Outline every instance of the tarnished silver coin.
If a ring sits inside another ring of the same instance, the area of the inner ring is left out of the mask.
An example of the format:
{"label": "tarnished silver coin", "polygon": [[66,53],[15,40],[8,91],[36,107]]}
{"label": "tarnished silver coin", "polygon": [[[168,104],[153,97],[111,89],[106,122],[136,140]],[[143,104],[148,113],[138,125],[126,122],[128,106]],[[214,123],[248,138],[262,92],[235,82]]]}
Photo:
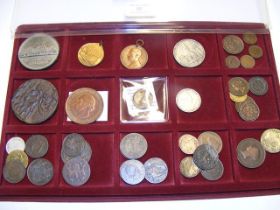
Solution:
{"label": "tarnished silver coin", "polygon": [[64,153],[68,156],[72,157],[76,157],[80,155],[81,155],[83,149],[85,145],[85,140],[83,136],[77,133],[73,133],[66,135],[63,141],[62,148],[63,153]]}
{"label": "tarnished silver coin", "polygon": [[24,41],[21,45],[18,52],[18,58],[21,64],[25,67],[30,70],[40,70],[45,69],[52,65],[57,59],[59,54],[59,45],[55,38],[54,38],[49,35],[42,33],[38,33],[33,35]]}
{"label": "tarnished silver coin", "polygon": [[193,39],[183,39],[176,43],[173,50],[173,55],[175,59],[181,66],[190,68],[198,66],[204,61],[205,57],[205,50],[203,46],[197,41]]}
{"label": "tarnished silver coin", "polygon": [[224,167],[221,161],[219,160],[218,160],[215,167],[211,169],[207,170],[202,170],[201,173],[204,178],[211,181],[215,181],[221,178],[223,174],[224,170]]}
{"label": "tarnished silver coin", "polygon": [[144,136],[140,134],[136,133],[130,133],[125,136],[122,139],[120,143],[120,150],[123,155],[124,156],[129,159],[137,159],[141,157],[146,153],[148,145],[146,140]]}
{"label": "tarnished silver coin", "polygon": [[3,176],[6,181],[13,184],[18,183],[24,179],[26,172],[26,170],[23,164],[20,160],[13,160],[6,162],[3,169]]}
{"label": "tarnished silver coin", "polygon": [[12,151],[19,150],[24,151],[25,149],[25,145],[26,147],[25,141],[20,137],[16,136],[11,138],[7,141],[6,146],[6,151],[9,155]]}
{"label": "tarnished silver coin", "polygon": [[200,95],[196,90],[189,88],[184,88],[179,91],[176,96],[176,104],[177,106],[181,111],[189,113],[197,111],[200,108],[202,100],[201,102],[201,98]]}
{"label": "tarnished silver coin", "polygon": [[44,156],[47,153],[48,149],[48,141],[46,137],[42,135],[33,135],[29,137],[26,142],[26,146],[25,151],[27,155],[33,158],[40,158]]}
{"label": "tarnished silver coin", "polygon": [[207,144],[203,144],[199,146],[198,146],[193,155],[193,161],[197,166],[199,168],[202,170],[207,170],[212,169],[216,166],[218,159],[218,154],[215,149],[211,146]]}
{"label": "tarnished silver coin", "polygon": [[86,161],[80,157],[75,157],[66,162],[63,167],[62,172],[63,177],[66,183],[67,183],[72,186],[76,186],[74,187],[80,186],[86,183],[90,177],[91,171],[90,166],[87,161]]}
{"label": "tarnished silver coin", "polygon": [[50,118],[53,115],[57,108],[58,102],[58,93],[56,87],[50,82],[46,80],[42,79],[31,79],[23,83],[15,92],[12,98],[11,104],[13,112],[18,119],[28,124],[38,124],[43,122]]}
{"label": "tarnished silver coin", "polygon": [[128,160],[124,162],[123,162],[121,166],[120,167],[120,175],[123,181],[127,183],[127,184],[134,185],[138,184],[143,181],[143,180],[145,177],[145,168],[143,164],[140,161],[136,160]]}
{"label": "tarnished silver coin", "polygon": [[164,160],[161,160],[163,159],[156,157],[154,157],[149,159],[144,163],[145,173],[145,179],[149,182],[153,184],[157,184],[162,182],[167,178],[168,172],[168,167]]}
{"label": "tarnished silver coin", "polygon": [[49,160],[42,158],[38,159],[36,159],[31,162],[27,169],[27,176],[29,180],[32,184],[40,186],[45,185],[51,181],[53,177],[54,173],[53,167],[52,163]]}
{"label": "tarnished silver coin", "polygon": [[258,96],[265,95],[267,93],[268,89],[268,85],[267,81],[262,77],[257,76],[250,78],[249,83],[249,89],[253,94]]}

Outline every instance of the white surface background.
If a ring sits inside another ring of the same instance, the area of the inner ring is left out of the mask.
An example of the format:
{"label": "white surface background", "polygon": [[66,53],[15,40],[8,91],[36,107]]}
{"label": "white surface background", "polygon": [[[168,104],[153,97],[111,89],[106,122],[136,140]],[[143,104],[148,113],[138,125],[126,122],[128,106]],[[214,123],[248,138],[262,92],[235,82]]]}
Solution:
{"label": "white surface background", "polygon": [[[145,0],[140,1],[132,0],[84,0],[76,1],[72,0],[64,1],[56,0],[0,0],[0,73],[1,77],[0,86],[0,122],[2,123],[11,59],[13,42],[13,34],[16,26],[22,23],[65,22],[123,21],[131,19],[133,15],[141,21],[148,20],[154,21],[183,20],[187,20],[238,21],[251,21],[264,22],[269,25],[271,31],[275,56],[278,66],[280,66],[280,0],[269,0],[265,1],[261,0],[195,0],[174,0],[166,2],[155,0],[150,2]],[[204,209],[250,209],[259,210],[261,209],[280,210],[280,195],[274,196],[264,196],[244,198],[215,199],[207,200],[172,201],[150,202],[90,203],[67,203],[13,202],[0,202],[0,209],[6,210],[29,209],[43,210],[48,209],[85,209],[120,209],[124,210],[129,209],[137,210],[150,209],[190,209],[195,210]],[[269,10],[268,16],[264,11]],[[15,1],[17,2],[15,9],[14,8]],[[11,15],[15,10],[15,15]]]}

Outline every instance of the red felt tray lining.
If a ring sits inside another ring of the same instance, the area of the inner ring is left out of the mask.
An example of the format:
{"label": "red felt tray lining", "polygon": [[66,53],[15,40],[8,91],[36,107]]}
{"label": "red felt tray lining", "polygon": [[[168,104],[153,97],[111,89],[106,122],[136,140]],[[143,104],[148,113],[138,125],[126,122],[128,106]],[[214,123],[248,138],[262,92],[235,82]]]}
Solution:
{"label": "red felt tray lining", "polygon": [[[243,138],[252,137],[259,139],[262,132],[268,127],[279,127],[279,96],[278,81],[269,34],[258,34],[258,43],[264,51],[264,56],[256,61],[256,68],[248,70],[242,68],[234,69],[228,69],[224,64],[224,59],[227,54],[222,47],[222,40],[225,34],[205,33],[179,33],[177,34],[128,34],[61,36],[57,37],[61,49],[58,61],[47,70],[35,72],[26,70],[19,62],[17,58],[18,48],[24,39],[20,38],[15,39],[14,50],[2,134],[0,165],[0,174],[6,157],[5,144],[9,138],[17,135],[22,137],[26,140],[31,134],[38,133],[48,136],[49,142],[49,151],[45,157],[53,163],[55,171],[54,178],[50,183],[43,187],[33,186],[26,177],[21,183],[13,185],[0,178],[0,195],[35,196],[125,196],[142,195],[168,195],[208,193],[214,194],[235,191],[257,190],[280,189],[280,175],[278,170],[280,159],[280,154],[268,154],[264,164],[258,169],[246,169],[238,163],[236,156],[236,146]],[[147,77],[145,76],[156,76],[167,77],[168,92],[169,119],[166,123],[130,124],[124,124],[120,122],[119,85],[119,78]],[[223,139],[223,149],[220,156],[225,168],[223,176],[220,180],[213,182],[205,180],[201,175],[191,179],[184,178],[179,171],[179,163],[186,155],[181,152],[178,146],[178,138],[185,133],[189,133],[197,137],[202,131],[211,130],[217,132]],[[46,78],[55,85],[59,93],[60,102],[57,110],[53,117],[40,125],[27,125],[18,120],[14,115],[10,107],[10,100],[17,87],[25,81],[32,78]],[[152,157],[159,157],[165,160],[168,166],[169,172],[167,179],[159,185],[154,185],[145,181],[135,186],[129,186],[122,181],[119,176],[119,167],[125,159],[119,152],[119,143],[122,137],[129,132],[138,132],[146,137],[148,144],[148,152],[139,160],[143,162]],[[64,136],[72,132],[82,133],[92,147],[93,155],[90,163],[92,173],[88,182],[79,188],[71,187],[64,182],[61,172],[63,163],[60,157],[61,144]],[[99,90],[109,91],[108,122],[98,122],[87,125],[78,125],[67,121],[64,106],[68,93],[80,87],[89,87]],[[227,83],[230,78],[236,76],[241,76],[247,79],[257,75],[266,77],[269,87],[269,92],[264,96],[254,96],[250,93],[259,105],[261,112],[259,119],[255,122],[245,122],[240,119],[229,97]],[[204,46],[206,53],[205,61],[199,66],[191,69],[181,67],[174,59],[172,53],[174,45],[180,40],[186,38],[196,39]],[[127,70],[122,66],[119,56],[122,49],[127,45],[134,44],[138,39],[142,39],[149,56],[148,62],[144,68],[136,71]],[[104,61],[95,68],[88,68],[81,65],[77,59],[77,53],[81,45],[88,42],[98,42],[102,41],[105,51]],[[181,112],[176,106],[175,101],[176,93],[183,88],[194,88],[199,92],[202,98],[202,105],[198,111],[190,114]],[[22,32],[38,31],[42,26],[26,26]],[[248,47],[245,43],[245,49],[239,56],[247,53]],[[53,30],[63,26],[57,25]],[[239,27],[246,28],[246,24]],[[70,26],[64,25],[65,29]]]}

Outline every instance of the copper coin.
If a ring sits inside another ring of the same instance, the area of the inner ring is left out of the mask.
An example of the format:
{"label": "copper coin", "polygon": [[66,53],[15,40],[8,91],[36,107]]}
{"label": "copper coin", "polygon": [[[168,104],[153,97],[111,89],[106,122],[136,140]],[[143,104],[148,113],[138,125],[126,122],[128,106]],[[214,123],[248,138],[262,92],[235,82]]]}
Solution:
{"label": "copper coin", "polygon": [[230,79],[228,83],[229,85],[229,89],[230,93],[236,96],[243,96],[247,94],[249,90],[249,86],[247,81],[244,78],[240,77],[234,77]]}
{"label": "copper coin", "polygon": [[206,179],[210,181],[215,181],[221,178],[223,174],[224,170],[224,167],[221,161],[219,160],[218,159],[216,166],[214,168],[207,170],[203,170],[201,171],[201,175]]}
{"label": "copper coin", "polygon": [[15,150],[13,151],[8,155],[6,159],[6,163],[11,162],[9,161],[17,160],[21,161],[25,168],[27,168],[28,164],[28,157],[26,153],[20,150]]}
{"label": "copper coin", "polygon": [[261,136],[261,143],[265,150],[270,153],[276,153],[280,152],[280,131],[279,129],[271,128],[273,129],[268,129],[263,132]]}
{"label": "copper coin", "polygon": [[248,55],[244,55],[240,58],[241,64],[241,66],[247,69],[250,69],[254,67],[255,65],[255,60],[252,56]]}
{"label": "copper coin", "polygon": [[42,79],[32,79],[23,83],[16,91],[13,96],[12,101],[12,109],[16,117],[20,120],[28,124],[38,124],[43,122],[50,118],[53,115],[57,108],[58,102],[58,93],[56,87],[50,82],[46,80]]}
{"label": "copper coin", "polygon": [[207,144],[211,146],[215,149],[217,153],[220,153],[222,149],[223,145],[223,143],[221,137],[215,132],[209,131],[208,131],[201,133],[198,137],[198,141],[200,145],[205,144]]}
{"label": "copper coin", "polygon": [[27,154],[29,156],[33,158],[38,158],[42,157],[47,153],[48,149],[48,141],[46,137],[42,135],[31,135],[26,142],[26,146],[25,151]]}
{"label": "copper coin", "polygon": [[193,155],[193,160],[197,167],[201,169],[202,170],[207,170],[211,169],[215,167],[218,160],[218,154],[214,148],[208,144],[203,144],[199,146],[198,146]]}
{"label": "copper coin", "polygon": [[244,44],[242,40],[238,36],[234,35],[228,35],[224,37],[223,42],[223,46],[224,50],[230,54],[238,54],[242,52],[244,48]]}
{"label": "copper coin", "polygon": [[247,32],[246,32],[243,34],[243,38],[244,42],[251,45],[256,43],[257,41],[257,37],[255,33],[249,31]]}
{"label": "copper coin", "polygon": [[263,147],[259,141],[253,138],[248,138],[239,142],[239,143],[237,147],[237,157],[240,164],[248,168],[256,168],[262,165],[265,159],[266,155],[266,153]]}
{"label": "copper coin", "polygon": [[235,102],[235,107],[237,112],[241,111],[240,110],[240,107],[242,103],[246,101],[247,100],[252,100],[250,101],[255,102],[254,99],[249,96],[245,95],[247,96],[245,100],[245,101],[239,102]]}
{"label": "copper coin", "polygon": [[3,176],[6,181],[14,184],[19,182],[23,180],[25,176],[26,172],[26,170],[23,164],[20,160],[12,160],[7,162],[6,162],[3,168]]}
{"label": "copper coin", "polygon": [[262,77],[257,76],[250,78],[249,83],[249,89],[253,94],[258,96],[265,95],[267,93],[268,89],[268,85],[267,81]]}
{"label": "copper coin", "polygon": [[101,43],[87,43],[83,45],[82,45],[79,50],[77,56],[80,63],[85,66],[89,67],[93,67],[101,63],[104,57],[104,51],[103,47]]}
{"label": "copper coin", "polygon": [[195,177],[199,174],[200,170],[195,164],[192,157],[185,157],[185,158],[181,160],[179,168],[180,168],[180,172],[183,176],[187,178],[191,178]]}
{"label": "copper coin", "polygon": [[229,68],[238,68],[240,65],[240,61],[238,57],[233,55],[228,55],[225,59],[225,65]]}
{"label": "copper coin", "polygon": [[246,100],[240,104],[239,111],[239,116],[245,121],[253,121],[257,120],[260,114],[260,110],[258,106],[254,100],[253,99],[251,100]]}
{"label": "copper coin", "polygon": [[253,58],[258,59],[262,57],[263,55],[263,51],[261,47],[257,45],[253,45],[249,47],[249,53]]}
{"label": "copper coin", "polygon": [[179,147],[183,153],[184,152],[186,154],[193,154],[193,153],[198,146],[199,146],[199,142],[198,142],[197,138],[192,135],[188,134],[183,134],[185,135],[180,136],[179,140],[178,144],[179,142]]}
{"label": "copper coin", "polygon": [[88,124],[93,122],[96,121],[101,114],[103,110],[103,102],[102,98],[99,93],[95,90],[90,88],[81,88],[76,90],[71,94],[69,95],[66,101],[65,108],[67,115],[70,119],[72,121],[79,124]]}

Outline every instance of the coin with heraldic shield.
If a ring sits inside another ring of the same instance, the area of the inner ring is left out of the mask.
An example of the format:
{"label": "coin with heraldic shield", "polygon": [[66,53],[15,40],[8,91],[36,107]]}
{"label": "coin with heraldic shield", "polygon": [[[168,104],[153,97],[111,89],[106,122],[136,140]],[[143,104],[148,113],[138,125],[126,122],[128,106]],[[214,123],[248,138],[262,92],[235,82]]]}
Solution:
{"label": "coin with heraldic shield", "polygon": [[183,176],[187,178],[191,178],[195,177],[200,173],[200,169],[197,167],[193,161],[193,158],[189,156],[185,157],[185,158],[181,160],[179,168],[180,168],[180,172]]}
{"label": "coin with heraldic shield", "polygon": [[63,177],[66,183],[70,184],[69,185],[77,187],[82,185],[86,183],[90,177],[91,171],[90,166],[87,161],[86,161],[80,157],[75,157],[66,162],[63,167],[62,172]]}
{"label": "coin with heraldic shield", "polygon": [[163,159],[156,157],[154,157],[149,159],[144,163],[145,173],[145,179],[149,182],[153,184],[157,184],[162,182],[167,178],[168,172],[168,167],[164,160],[161,160]]}
{"label": "coin with heraldic shield", "polygon": [[198,146],[193,155],[193,160],[196,165],[202,170],[208,170],[213,168],[216,166],[218,159],[218,154],[215,149],[211,146],[207,144],[203,144],[199,146]]}
{"label": "coin with heraldic shield", "polygon": [[88,124],[96,121],[101,114],[103,110],[103,100],[100,94],[95,90],[91,88],[80,88],[71,93],[68,97],[66,101],[65,108],[67,115],[70,119],[72,121],[79,124]]}
{"label": "coin with heraldic shield", "polygon": [[214,168],[207,170],[203,170],[201,171],[201,175],[206,179],[212,181],[214,181],[220,179],[222,176],[224,171],[224,167],[221,161],[219,160],[218,159],[216,166]]}
{"label": "coin with heraldic shield", "polygon": [[200,108],[201,104],[201,99],[200,95],[196,90],[189,88],[184,88],[179,91],[176,96],[176,104],[177,106],[181,111],[189,113],[197,111]]}
{"label": "coin with heraldic shield", "polygon": [[10,161],[5,163],[4,167],[3,168],[3,176],[6,181],[10,183],[14,184],[18,183],[24,179],[26,172],[26,170],[22,162],[18,160],[12,160]]}
{"label": "coin with heraldic shield", "polygon": [[270,153],[276,153],[280,152],[280,130],[275,128],[271,128],[264,131],[261,136],[261,143],[265,150]]}
{"label": "coin with heraldic shield", "polygon": [[254,95],[261,96],[266,94],[268,90],[268,85],[267,81],[262,77],[257,76],[250,78],[249,83],[249,88],[250,90]]}
{"label": "coin with heraldic shield", "polygon": [[25,141],[20,137],[19,137],[16,136],[11,138],[7,141],[6,146],[6,151],[9,155],[12,151],[16,150],[19,150],[24,151],[26,146]]}
{"label": "coin with heraldic shield", "polygon": [[143,181],[143,180],[145,177],[145,168],[143,164],[140,161],[136,160],[128,160],[124,162],[123,162],[120,167],[120,175],[123,181],[127,183],[127,184],[134,185],[138,184]]}
{"label": "coin with heraldic shield", "polygon": [[45,69],[52,65],[57,59],[59,54],[59,46],[58,42],[54,38],[47,34],[39,33],[33,35],[24,41],[21,45],[18,52],[18,58],[21,64],[25,67],[30,70],[40,70]]}
{"label": "coin with heraldic shield", "polygon": [[188,134],[183,134],[185,135],[180,136],[178,144],[179,144],[179,148],[182,149],[180,150],[186,154],[193,154],[193,153],[198,146],[199,146],[199,142],[198,142],[197,138],[192,135]]}
{"label": "coin with heraldic shield", "polygon": [[93,67],[101,63],[104,57],[104,50],[102,44],[103,43],[87,43],[80,47],[80,48],[78,52],[78,59],[81,64],[88,67]]}
{"label": "coin with heraldic shield", "polygon": [[12,98],[11,104],[13,112],[18,119],[28,124],[38,124],[43,122],[50,118],[55,112],[57,108],[58,102],[58,95],[57,90],[54,85],[50,82],[46,80],[42,79],[32,79],[25,82],[21,85],[19,87],[15,92]]}
{"label": "coin with heraldic shield", "polygon": [[208,131],[201,133],[198,137],[198,141],[200,145],[204,144],[208,144],[213,147],[216,151],[218,153],[220,153],[222,149],[223,145],[223,143],[221,137],[215,132],[209,131]]}
{"label": "coin with heraldic shield", "polygon": [[223,46],[224,50],[230,54],[238,54],[242,52],[244,48],[244,44],[242,40],[238,36],[234,35],[228,35],[224,37],[223,42]]}
{"label": "coin with heraldic shield", "polygon": [[27,176],[30,182],[35,185],[40,186],[46,185],[46,184],[50,182],[53,177],[54,172],[52,163],[48,160],[43,158],[38,158],[40,159],[36,159],[31,162],[27,169]]}
{"label": "coin with heraldic shield", "polygon": [[141,157],[146,153],[148,145],[146,140],[144,136],[140,134],[136,133],[129,133],[121,139],[120,146],[120,150],[123,156],[129,159],[137,159]]}
{"label": "coin with heraldic shield", "polygon": [[46,137],[42,135],[32,135],[27,139],[26,144],[25,153],[26,151],[27,155],[33,158],[38,158],[42,157],[47,153],[48,149],[48,141]]}
{"label": "coin with heraldic shield", "polygon": [[173,55],[175,59],[181,66],[190,68],[199,66],[204,60],[206,55],[205,50],[201,43],[193,39],[183,39],[176,43],[176,44],[173,49]]}

